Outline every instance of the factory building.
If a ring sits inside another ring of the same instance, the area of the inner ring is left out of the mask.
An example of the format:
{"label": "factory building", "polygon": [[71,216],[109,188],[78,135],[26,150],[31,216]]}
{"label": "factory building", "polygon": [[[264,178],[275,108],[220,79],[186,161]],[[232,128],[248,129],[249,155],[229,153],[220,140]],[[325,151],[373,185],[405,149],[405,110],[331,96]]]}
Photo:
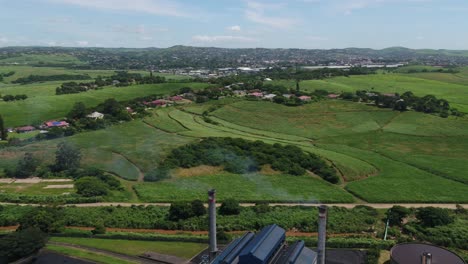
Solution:
{"label": "factory building", "polygon": [[211,263],[214,264],[307,264],[315,264],[317,260],[317,254],[313,251],[305,247],[304,241],[299,241],[289,246],[285,243],[286,233],[284,229],[276,225],[271,225],[264,228],[256,235],[250,232],[230,243]]}

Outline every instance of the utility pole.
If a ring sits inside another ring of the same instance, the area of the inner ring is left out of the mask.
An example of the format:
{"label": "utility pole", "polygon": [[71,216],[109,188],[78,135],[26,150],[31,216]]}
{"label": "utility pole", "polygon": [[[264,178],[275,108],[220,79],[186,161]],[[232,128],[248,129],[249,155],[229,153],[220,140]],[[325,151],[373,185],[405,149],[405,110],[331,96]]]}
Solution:
{"label": "utility pole", "polygon": [[391,208],[388,212],[389,212],[389,215],[388,215],[385,228],[384,237],[384,238],[382,239],[387,240],[387,234],[388,230],[389,222],[391,212]]}

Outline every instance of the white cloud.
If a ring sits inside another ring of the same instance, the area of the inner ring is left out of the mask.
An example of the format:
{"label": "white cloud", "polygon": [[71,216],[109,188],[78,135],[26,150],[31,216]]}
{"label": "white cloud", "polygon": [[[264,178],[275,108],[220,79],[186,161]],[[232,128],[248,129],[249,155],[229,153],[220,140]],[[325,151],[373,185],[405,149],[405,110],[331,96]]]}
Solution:
{"label": "white cloud", "polygon": [[128,11],[146,13],[157,15],[169,16],[184,17],[188,17],[190,16],[188,12],[183,11],[184,7],[178,4],[173,1],[163,0],[130,0],[132,1],[124,0],[48,0],[49,2],[73,5],[104,10]]}
{"label": "white cloud", "polygon": [[0,42],[1,44],[5,44],[9,42],[9,40],[5,37],[0,37]]}
{"label": "white cloud", "polygon": [[432,2],[432,0],[329,0],[334,2],[337,9],[344,13],[344,14],[349,15],[353,13],[353,11],[367,8],[375,6],[384,4],[399,3],[421,3]]}
{"label": "white cloud", "polygon": [[241,31],[241,27],[238,25],[233,25],[235,26],[231,26],[227,28],[228,30],[233,31],[237,31],[237,32]]}
{"label": "white cloud", "polygon": [[78,46],[82,46],[83,47],[84,46],[88,46],[89,44],[89,42],[87,41],[76,41],[76,43]]}
{"label": "white cloud", "polygon": [[290,27],[297,23],[297,20],[293,18],[281,17],[264,15],[266,10],[276,10],[281,8],[286,5],[279,3],[272,4],[268,4],[251,1],[247,2],[247,3],[247,8],[245,11],[245,17],[249,20],[256,23],[266,25],[275,28],[285,29]]}
{"label": "white cloud", "polygon": [[249,42],[256,42],[257,40],[253,38],[242,36],[219,35],[218,36],[198,35],[192,37],[192,40],[196,42],[210,43],[231,42],[244,42],[242,43]]}

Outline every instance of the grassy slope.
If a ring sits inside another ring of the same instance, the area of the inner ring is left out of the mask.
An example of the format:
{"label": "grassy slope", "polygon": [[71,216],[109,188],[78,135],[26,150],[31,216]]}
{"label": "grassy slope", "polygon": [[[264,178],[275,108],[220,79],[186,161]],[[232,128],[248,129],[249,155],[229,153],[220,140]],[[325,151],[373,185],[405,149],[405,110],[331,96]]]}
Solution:
{"label": "grassy slope", "polygon": [[111,239],[81,238],[57,237],[52,237],[50,241],[59,242],[81,245],[114,252],[124,254],[135,256],[141,255],[146,252],[150,251],[158,253],[177,256],[183,258],[189,259],[205,248],[206,248],[206,245],[197,243],[182,242],[150,241],[124,240]]}
{"label": "grassy slope", "polygon": [[93,107],[109,98],[114,98],[117,100],[128,100],[134,98],[152,94],[166,94],[176,90],[182,87],[189,86],[196,89],[205,87],[207,84],[199,83],[165,83],[167,84],[144,85],[137,85],[117,88],[115,87],[110,87],[100,90],[95,90],[77,94],[40,96],[29,98],[25,101],[9,102],[0,102],[1,113],[4,118],[6,126],[16,126],[32,124],[39,124],[44,121],[51,119],[64,117],[70,110],[75,102],[84,102],[87,107]]}
{"label": "grassy slope", "polygon": [[255,174],[241,175],[225,173],[215,175],[183,177],[156,183],[151,183],[137,184],[135,188],[142,201],[151,202],[182,200],[204,199],[206,195],[206,190],[214,188],[218,191],[218,198],[221,200],[228,198],[234,198],[243,201],[256,201],[260,200],[275,201],[285,201],[308,202],[324,201],[333,202],[353,202],[353,197],[338,187],[325,182],[308,175],[304,176],[272,175],[259,175]]}

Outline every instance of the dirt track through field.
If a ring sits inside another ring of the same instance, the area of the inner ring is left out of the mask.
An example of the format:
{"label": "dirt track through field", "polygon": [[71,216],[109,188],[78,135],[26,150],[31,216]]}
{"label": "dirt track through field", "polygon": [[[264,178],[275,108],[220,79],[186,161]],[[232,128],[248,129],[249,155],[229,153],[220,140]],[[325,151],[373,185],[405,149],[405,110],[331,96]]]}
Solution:
{"label": "dirt track through field", "polygon": [[[396,205],[401,206],[407,208],[412,208],[433,207],[449,209],[456,209],[457,204],[443,203],[376,203],[339,203],[331,204],[309,203],[269,203],[270,206],[284,206],[291,207],[296,206],[317,207],[321,205],[340,207],[351,209],[357,206],[368,206],[377,209],[388,209]],[[61,205],[64,206],[89,207],[123,206],[121,207],[142,206],[164,206],[169,207],[172,203],[129,203],[107,202],[102,202],[98,203],[91,203],[73,204]],[[40,204],[12,203],[0,203],[0,205],[40,206]],[[255,203],[241,203],[240,205],[244,207],[248,207],[255,206]],[[468,204],[458,204],[467,210],[468,208]],[[217,205],[218,206],[222,205],[219,202]]]}

